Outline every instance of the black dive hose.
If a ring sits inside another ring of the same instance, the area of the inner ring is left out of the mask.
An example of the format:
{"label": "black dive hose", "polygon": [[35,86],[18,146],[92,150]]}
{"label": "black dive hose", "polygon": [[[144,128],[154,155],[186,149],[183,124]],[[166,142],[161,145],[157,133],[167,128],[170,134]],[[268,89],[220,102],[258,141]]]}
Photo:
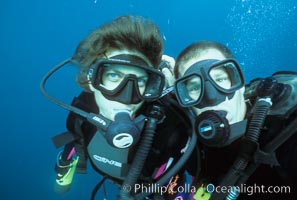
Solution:
{"label": "black dive hose", "polygon": [[86,118],[88,117],[88,114],[82,110],[73,106],[67,104],[51,96],[47,93],[45,89],[45,85],[49,77],[57,71],[63,67],[67,64],[73,61],[69,58],[65,60],[57,65],[46,74],[43,78],[40,84],[40,90],[43,95],[49,100],[55,104],[56,104],[66,109],[74,112]]}
{"label": "black dive hose", "polygon": [[[272,105],[270,98],[260,98],[257,102],[254,108],[254,113],[250,122],[246,136],[246,138],[244,139],[240,148],[239,155],[234,162],[232,166],[223,179],[219,184],[220,188],[228,186],[234,186],[238,180],[241,175],[241,173],[247,166],[257,148],[258,139],[260,135],[261,129],[263,125],[266,118],[267,113],[269,109]],[[213,200],[219,200],[224,199],[227,193],[219,192],[214,192],[210,199]]]}
{"label": "black dive hose", "polygon": [[246,137],[246,139],[256,143],[258,141],[260,134],[260,130],[263,126],[264,122],[266,118],[267,113],[269,109],[272,105],[271,100],[270,98],[264,99],[262,98],[258,100],[256,106],[254,113],[249,125]]}
{"label": "black dive hose", "polygon": [[[183,155],[173,167],[166,173],[155,183],[154,184],[158,186],[162,186],[163,185],[170,180],[170,178],[176,174],[176,172],[178,172],[189,158],[191,155],[191,154],[196,146],[197,140],[197,136],[193,130],[192,134],[187,150],[185,151]],[[149,190],[149,191],[144,193],[138,194],[135,197],[136,200],[141,200],[150,195],[153,191]]]}
{"label": "black dive hose", "polygon": [[151,147],[155,133],[155,131],[158,121],[159,120],[153,117],[149,117],[145,128],[143,137],[140,144],[132,163],[131,167],[122,185],[120,193],[120,200],[130,200],[135,199],[131,196],[131,192],[134,193],[134,186],[140,174],[147,157]]}

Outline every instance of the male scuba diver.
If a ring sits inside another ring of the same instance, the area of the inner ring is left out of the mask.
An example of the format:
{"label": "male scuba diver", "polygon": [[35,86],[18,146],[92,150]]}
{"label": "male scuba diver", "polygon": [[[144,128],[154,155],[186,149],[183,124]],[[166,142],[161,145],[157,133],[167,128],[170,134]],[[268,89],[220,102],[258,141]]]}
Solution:
{"label": "male scuba diver", "polygon": [[[201,41],[192,44],[183,50],[177,57],[174,72],[176,78],[175,91],[179,104],[190,109],[196,115],[194,126],[201,147],[202,161],[202,173],[196,181],[201,190],[194,195],[194,199],[212,199],[216,200],[227,199],[265,199],[277,197],[279,199],[296,199],[297,155],[297,73],[285,71],[278,72],[269,77],[256,79],[249,84],[245,86],[242,72],[239,65],[228,48],[219,43],[210,41]],[[196,169],[193,163],[192,168]]]}
{"label": "male scuba diver", "polygon": [[[86,173],[86,164],[89,159],[93,168],[101,174],[103,178],[94,189],[91,199],[95,199],[96,192],[108,178],[121,187],[118,199],[173,199],[177,196],[181,197],[186,194],[171,190],[166,191],[156,188],[165,185],[171,185],[170,181],[174,180],[174,187],[185,182],[184,164],[188,159],[196,145],[196,134],[192,135],[190,123],[183,111],[177,106],[177,102],[163,92],[165,81],[164,75],[158,70],[161,60],[163,48],[163,43],[161,35],[155,24],[147,19],[137,16],[128,15],[120,17],[111,22],[100,27],[87,36],[78,46],[74,56],[57,66],[45,76],[41,84],[41,90],[48,99],[70,111],[67,121],[67,127],[68,131],[53,138],[54,143],[58,147],[65,145],[64,149],[58,156],[55,169],[57,173],[55,188],[56,192],[63,193],[69,190],[75,173]],[[73,63],[79,66],[80,70],[76,81],[84,90],[78,97],[74,98],[71,106],[47,94],[44,87],[47,80],[52,74],[69,63]]]}

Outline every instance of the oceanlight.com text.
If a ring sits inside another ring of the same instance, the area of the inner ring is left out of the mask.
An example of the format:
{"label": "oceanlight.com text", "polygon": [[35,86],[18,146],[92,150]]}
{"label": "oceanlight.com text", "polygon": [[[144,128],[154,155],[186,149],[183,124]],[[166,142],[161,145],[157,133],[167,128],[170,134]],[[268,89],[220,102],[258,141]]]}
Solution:
{"label": "oceanlight.com text", "polygon": [[287,194],[291,193],[291,189],[290,186],[274,186],[256,185],[258,184],[250,185],[242,184],[239,186],[215,186],[212,184],[208,184],[206,187],[206,191],[210,193],[216,192],[217,193],[229,193],[233,191],[236,191],[240,193],[244,193],[248,195],[252,195],[258,193],[268,194],[272,194],[275,193],[275,194],[279,193],[283,194]]}

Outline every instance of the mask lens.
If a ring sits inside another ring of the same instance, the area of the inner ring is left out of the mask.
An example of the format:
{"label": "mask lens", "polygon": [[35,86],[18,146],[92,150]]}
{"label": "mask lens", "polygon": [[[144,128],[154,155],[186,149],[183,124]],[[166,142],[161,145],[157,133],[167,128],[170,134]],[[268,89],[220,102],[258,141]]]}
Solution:
{"label": "mask lens", "polygon": [[176,88],[178,97],[182,105],[187,106],[197,104],[200,99],[202,95],[202,82],[201,77],[195,74],[193,74],[189,76],[179,80],[176,83]]}
{"label": "mask lens", "polygon": [[147,71],[148,77],[147,82],[146,80],[146,85],[145,90],[142,95],[144,99],[154,99],[158,98],[161,94],[164,86],[164,80],[165,80],[163,75],[161,72],[157,73],[154,71]]}
{"label": "mask lens", "polygon": [[234,62],[229,60],[228,62],[222,63],[213,67],[209,70],[209,76],[214,84],[219,89],[220,89],[225,92],[232,92],[236,89],[237,89],[243,85],[243,82],[241,74],[240,74],[238,65]]}

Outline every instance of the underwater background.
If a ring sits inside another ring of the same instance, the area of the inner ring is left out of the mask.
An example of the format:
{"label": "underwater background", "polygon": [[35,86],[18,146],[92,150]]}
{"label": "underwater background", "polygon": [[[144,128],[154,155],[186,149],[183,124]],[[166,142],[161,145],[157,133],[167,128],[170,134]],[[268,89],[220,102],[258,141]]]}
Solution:
{"label": "underwater background", "polygon": [[[278,1],[274,0],[162,0],[63,0],[39,1],[35,0],[17,1],[1,0],[0,5],[1,24],[0,39],[1,76],[0,81],[2,90],[0,107],[1,117],[0,171],[1,175],[0,200],[30,199],[35,200],[90,199],[93,188],[101,178],[89,165],[88,174],[75,176],[71,190],[67,194],[59,195],[54,193],[53,188],[55,178],[54,167],[57,153],[62,149],[56,149],[51,141],[51,137],[65,131],[65,122],[68,112],[62,108],[46,100],[41,94],[39,87],[40,82],[45,73],[57,64],[73,54],[77,44],[92,30],[116,17],[126,14],[136,14],[149,18],[159,26],[165,42],[165,54],[176,57],[181,50],[193,42],[201,40],[215,40],[227,45],[233,52],[236,58],[241,65],[247,82],[256,77],[266,77],[279,70],[297,70],[297,0]],[[74,82],[75,72],[71,70],[66,70],[50,80],[47,88],[49,93],[68,103],[81,91]],[[108,199],[115,199],[116,191],[115,185],[107,184]],[[102,199],[100,190],[96,199]]]}

